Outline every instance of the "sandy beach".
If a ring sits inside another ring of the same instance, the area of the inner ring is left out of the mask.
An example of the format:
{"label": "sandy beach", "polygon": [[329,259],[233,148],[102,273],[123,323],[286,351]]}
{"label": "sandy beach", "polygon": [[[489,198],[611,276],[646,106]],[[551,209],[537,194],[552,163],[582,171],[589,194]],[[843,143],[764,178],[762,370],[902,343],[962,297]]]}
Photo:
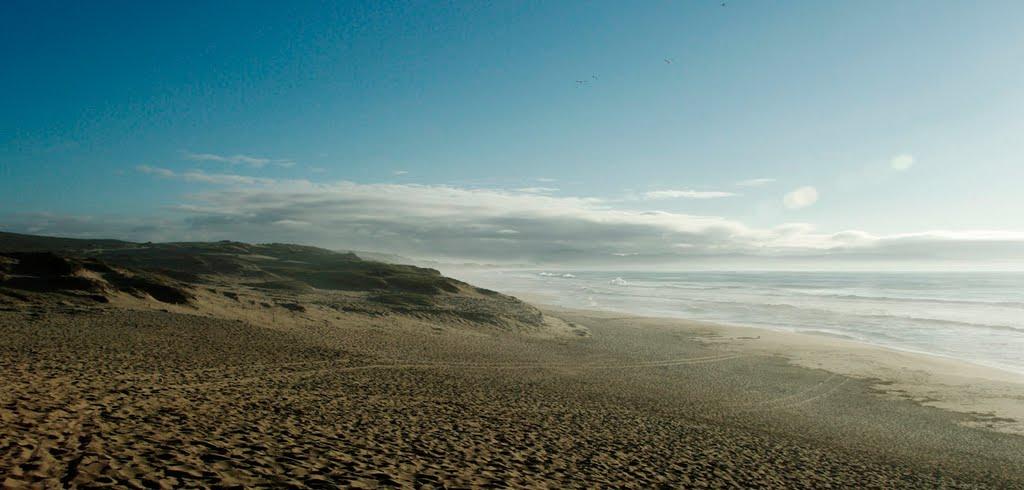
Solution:
{"label": "sandy beach", "polygon": [[309,304],[303,313],[289,308],[240,309],[211,292],[199,308],[122,298],[106,305],[10,303],[0,313],[0,372],[5,383],[0,400],[0,478],[7,487],[129,486],[134,487],[223,486],[392,487],[715,487],[1008,488],[1024,484],[1024,439],[1014,432],[1024,390],[1012,379],[995,372],[818,337],[593,312],[545,309],[545,327],[531,332],[505,331],[470,321],[444,322],[402,314],[346,313]]}
{"label": "sandy beach", "polygon": [[527,489],[1024,489],[1024,119],[1024,2],[518,1],[93,2],[0,0],[0,323],[0,489],[275,489],[280,488]]}

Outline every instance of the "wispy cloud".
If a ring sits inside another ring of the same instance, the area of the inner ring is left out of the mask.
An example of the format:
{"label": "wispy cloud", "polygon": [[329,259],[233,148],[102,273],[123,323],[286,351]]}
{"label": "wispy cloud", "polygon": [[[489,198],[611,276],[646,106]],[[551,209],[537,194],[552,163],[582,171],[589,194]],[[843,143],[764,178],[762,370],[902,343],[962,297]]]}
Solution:
{"label": "wispy cloud", "polygon": [[913,155],[909,154],[902,154],[894,156],[890,159],[890,165],[894,170],[901,171],[905,171],[910,169],[915,163],[915,159]]}
{"label": "wispy cloud", "polygon": [[392,175],[396,176],[400,176],[408,174],[409,172],[405,170],[396,170],[392,172]]}
{"label": "wispy cloud", "polygon": [[283,167],[292,167],[296,163],[287,159],[275,159],[238,154],[227,156],[209,153],[193,153],[185,151],[184,154],[187,159],[195,161],[206,162],[214,162],[232,165],[246,165],[258,168],[268,165],[273,165]]}
{"label": "wispy cloud", "polygon": [[169,169],[161,168],[154,167],[146,165],[139,165],[135,167],[137,171],[148,174],[155,175],[166,178],[173,178],[177,176],[177,174]]}
{"label": "wispy cloud", "polygon": [[230,174],[208,174],[196,171],[192,171],[181,174],[182,178],[187,181],[221,185],[242,185],[265,184],[271,184],[276,181],[272,179]]}
{"label": "wispy cloud", "polygon": [[522,188],[515,189],[516,191],[525,193],[534,194],[549,194],[555,192],[559,190],[558,188],[548,187],[526,187]]}
{"label": "wispy cloud", "polygon": [[297,220],[283,219],[271,223],[272,225],[296,228],[304,228],[308,227],[313,226],[313,224],[305,221]]}
{"label": "wispy cloud", "polygon": [[650,191],[643,194],[644,198],[650,200],[673,199],[679,198],[688,199],[714,199],[735,196],[736,194],[731,192],[717,191],[676,190],[659,190],[655,191]]}
{"label": "wispy cloud", "polygon": [[811,205],[818,201],[819,195],[817,189],[811,186],[804,186],[784,195],[783,202],[786,208],[793,209],[800,209]]}
{"label": "wispy cloud", "polygon": [[773,183],[778,180],[774,178],[755,178],[753,179],[749,179],[736,182],[735,185],[741,187],[758,187]]}
{"label": "wispy cloud", "polygon": [[149,241],[186,240],[192,238],[179,220],[153,216],[129,216],[107,215],[99,216],[62,214],[47,212],[8,213],[0,212],[0,229],[25,233],[78,238],[117,238],[130,240]]}
{"label": "wispy cloud", "polygon": [[140,165],[135,168],[140,172],[165,178],[177,179],[192,182],[221,185],[240,185],[271,184],[277,181],[273,179],[263,178],[233,174],[210,174],[199,171],[190,171],[179,173],[166,168],[154,167],[146,165]]}

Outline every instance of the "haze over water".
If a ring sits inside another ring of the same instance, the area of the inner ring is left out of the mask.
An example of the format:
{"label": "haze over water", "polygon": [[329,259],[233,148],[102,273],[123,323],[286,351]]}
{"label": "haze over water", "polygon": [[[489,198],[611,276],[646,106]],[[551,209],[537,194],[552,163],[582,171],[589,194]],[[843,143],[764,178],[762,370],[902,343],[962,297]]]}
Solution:
{"label": "haze over water", "polygon": [[871,344],[953,358],[1024,374],[1024,273],[956,272],[890,272],[651,272],[535,271],[471,272],[460,274],[477,283],[509,292],[542,296],[544,301],[564,307],[606,310],[838,336]]}

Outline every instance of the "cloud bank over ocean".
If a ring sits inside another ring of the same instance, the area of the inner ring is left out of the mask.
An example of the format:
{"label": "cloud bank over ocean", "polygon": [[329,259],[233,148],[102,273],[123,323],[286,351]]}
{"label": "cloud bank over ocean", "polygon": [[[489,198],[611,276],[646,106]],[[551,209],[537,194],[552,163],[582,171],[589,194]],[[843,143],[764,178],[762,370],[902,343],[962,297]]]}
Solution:
{"label": "cloud bank over ocean", "polygon": [[[443,185],[337,182],[317,183],[306,180],[277,180],[236,175],[173,171],[140,165],[137,170],[159,179],[179,179],[202,186],[159,217],[68,216],[44,213],[25,213],[0,216],[0,225],[9,231],[74,236],[111,236],[137,240],[198,239],[236,239],[261,242],[274,241],[300,242],[341,249],[373,249],[416,257],[496,263],[635,264],[678,263],[715,258],[781,258],[849,261],[896,260],[1024,260],[1024,231],[937,230],[881,235],[859,230],[825,232],[808,223],[785,223],[770,227],[756,227],[723,217],[662,211],[653,206],[642,210],[621,207],[621,201],[589,197],[557,196],[531,189],[472,188]],[[787,208],[812,205],[817,195],[808,191],[787,196]]]}

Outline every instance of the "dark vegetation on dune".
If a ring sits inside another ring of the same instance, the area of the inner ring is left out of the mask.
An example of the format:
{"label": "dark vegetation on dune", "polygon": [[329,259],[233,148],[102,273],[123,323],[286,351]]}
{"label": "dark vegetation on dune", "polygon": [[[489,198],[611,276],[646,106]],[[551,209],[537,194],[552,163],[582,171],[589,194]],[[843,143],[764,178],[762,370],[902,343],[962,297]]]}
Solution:
{"label": "dark vegetation on dune", "polygon": [[0,252],[34,252],[53,251],[51,252],[94,250],[101,249],[130,248],[137,247],[137,244],[118,240],[104,239],[80,239],[40,236],[0,232]]}
{"label": "dark vegetation on dune", "polygon": [[98,259],[64,256],[51,252],[0,252],[0,283],[0,287],[42,293],[61,293],[73,295],[85,293],[85,297],[105,302],[106,298],[103,294],[115,291],[125,292],[140,297],[148,296],[165,303],[180,304],[188,303],[194,296],[188,291],[188,287],[164,276],[140,271],[132,272],[116,269]]}
{"label": "dark vegetation on dune", "polygon": [[[314,247],[282,243],[254,244],[227,241],[215,242],[137,243],[108,240],[84,240],[30,236],[0,232],[0,289],[87,296],[99,300],[107,293],[118,291],[173,304],[189,304],[195,297],[195,288],[229,284],[236,288],[247,288],[275,295],[288,295],[291,299],[275,303],[295,312],[306,311],[296,298],[335,291],[358,295],[359,304],[348,305],[352,311],[386,311],[420,315],[443,315],[478,322],[539,325],[543,319],[539,311],[517,299],[446,277],[434,269],[364,260],[352,253],[342,253]],[[237,299],[237,293],[229,291],[224,296]]]}

